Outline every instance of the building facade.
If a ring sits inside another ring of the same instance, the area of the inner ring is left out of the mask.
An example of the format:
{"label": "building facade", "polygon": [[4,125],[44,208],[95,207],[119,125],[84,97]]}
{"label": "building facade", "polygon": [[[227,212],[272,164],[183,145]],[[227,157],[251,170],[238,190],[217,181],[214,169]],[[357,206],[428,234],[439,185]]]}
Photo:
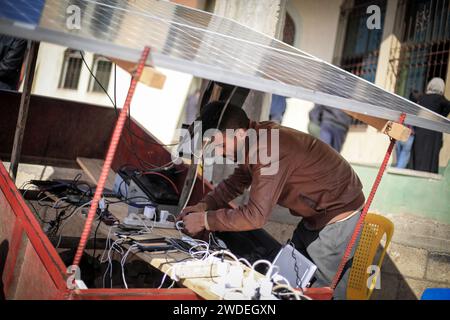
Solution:
{"label": "building facade", "polygon": [[[285,0],[286,15],[283,40],[325,61],[339,66],[387,90],[406,97],[412,89],[423,92],[428,80],[437,75],[447,81],[446,96],[450,99],[450,70],[449,66],[450,34],[450,0]],[[371,209],[388,216],[395,223],[395,232],[382,277],[382,298],[400,299],[418,298],[426,287],[448,287],[450,283],[449,269],[450,263],[449,235],[450,225],[450,169],[448,163],[450,156],[450,137],[446,134],[440,156],[440,165],[443,169],[443,175],[438,177],[406,171],[402,172],[387,171]],[[119,107],[123,104],[128,88],[130,77],[123,69],[117,68],[103,57],[87,53],[82,54],[71,49],[43,43],[40,47],[33,93],[69,99],[111,107],[115,99]],[[167,77],[164,88],[160,90],[139,85],[132,104],[132,115],[144,127],[165,143],[171,142],[175,128],[183,121],[183,108],[188,93],[192,92],[192,76],[169,70],[161,70]],[[343,156],[352,163],[363,183],[365,194],[369,190],[377,171],[372,165],[379,165],[390,142],[387,136],[361,123],[355,122],[350,131],[342,152]],[[307,132],[308,112],[313,106],[310,102],[288,98],[288,106],[282,124]],[[265,229],[281,241],[289,239],[299,220],[280,210],[274,213]],[[184,4],[211,11],[215,9],[214,1],[190,0],[180,1]],[[379,13],[379,21],[372,21],[376,28],[368,29],[367,22],[373,13]],[[220,1],[239,1],[235,0],[215,0]],[[97,78],[97,83],[91,73]]]}
{"label": "building facade", "polygon": [[[450,55],[450,5],[449,0],[293,0],[287,0],[286,13],[292,18],[295,27],[294,46],[357,75],[387,90],[408,98],[413,89],[423,93],[429,80],[434,77],[442,77],[446,82],[446,97],[450,99],[450,71],[448,67]],[[343,156],[351,162],[359,164],[377,164],[381,162],[389,142],[385,135],[379,133],[371,127],[356,122],[351,128],[342,151]],[[283,121],[285,125],[306,131],[309,111],[313,105],[308,102],[289,98],[288,108]],[[440,167],[444,170],[450,160],[450,136],[445,134],[443,147],[440,154]],[[367,25],[369,19],[378,11],[380,16],[378,28],[369,29]]]}
{"label": "building facade", "polygon": [[[389,91],[408,97],[413,89],[423,92],[428,81],[435,76],[443,77],[447,84],[446,96],[450,98],[450,73],[449,62],[450,40],[450,0],[285,0],[284,41],[325,61],[339,66]],[[115,86],[117,106],[121,106],[125,98],[130,78],[128,74],[103,57],[87,53],[82,57],[78,51],[44,43],[41,47],[38,59],[36,77],[33,93],[71,99],[112,107]],[[165,143],[172,142],[174,129],[182,122],[186,97],[191,89],[192,76],[164,69],[167,80],[162,90],[139,86],[132,107],[132,116]],[[389,142],[386,136],[356,120],[348,135],[342,151],[343,156],[352,163],[368,165],[380,163]],[[288,107],[283,120],[283,124],[306,132],[309,120],[308,113],[313,106],[310,102],[288,98]],[[445,134],[443,147],[440,154],[440,167],[444,170],[450,158],[450,136]],[[213,11],[215,7],[215,1],[178,1],[185,5]],[[379,14],[379,19],[373,21],[375,29],[368,29],[367,22],[375,14]],[[94,80],[91,73],[95,75],[101,84]],[[162,106],[165,114],[157,113]],[[106,89],[110,97],[105,94]]]}

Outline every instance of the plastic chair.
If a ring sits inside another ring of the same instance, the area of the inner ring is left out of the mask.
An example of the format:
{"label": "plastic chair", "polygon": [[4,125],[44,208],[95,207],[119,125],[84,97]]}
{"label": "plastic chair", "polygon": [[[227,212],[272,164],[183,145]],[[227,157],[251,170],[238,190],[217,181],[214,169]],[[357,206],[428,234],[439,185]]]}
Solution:
{"label": "plastic chair", "polygon": [[[347,299],[352,300],[368,300],[373,292],[379,274],[371,275],[369,267],[376,264],[374,260],[376,256],[378,248],[385,234],[386,234],[386,240],[377,265],[380,270],[386,252],[392,237],[394,229],[393,223],[388,219],[380,215],[368,213],[365,218],[364,223],[357,248],[355,252],[347,286]],[[370,276],[372,277],[370,283],[367,282]]]}

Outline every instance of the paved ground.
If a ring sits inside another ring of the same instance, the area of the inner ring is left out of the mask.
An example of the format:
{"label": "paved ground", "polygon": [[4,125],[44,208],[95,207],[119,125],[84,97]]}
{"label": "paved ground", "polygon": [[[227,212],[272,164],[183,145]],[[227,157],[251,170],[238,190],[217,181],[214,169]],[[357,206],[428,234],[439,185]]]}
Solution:
{"label": "paved ground", "polygon": [[[381,282],[381,289],[375,291],[372,298],[377,299],[418,299],[425,288],[434,287],[450,287],[450,225],[408,214],[383,214],[393,221],[395,228],[393,239],[382,267]],[[69,169],[20,164],[17,182],[18,187],[30,179],[45,179],[54,177],[72,179],[83,170]],[[300,219],[293,216],[285,209],[278,207],[274,212],[270,221],[265,228],[270,233],[280,242],[287,242]],[[9,163],[5,163],[7,168]]]}
{"label": "paved ground", "polygon": [[[381,288],[374,291],[372,299],[418,299],[426,288],[435,287],[450,287],[450,225],[441,223],[428,219],[407,214],[397,214],[393,215],[383,214],[393,222],[395,227],[393,239],[381,269]],[[265,228],[270,233],[280,242],[284,242],[290,238],[299,220],[288,213],[283,209],[278,208]]]}

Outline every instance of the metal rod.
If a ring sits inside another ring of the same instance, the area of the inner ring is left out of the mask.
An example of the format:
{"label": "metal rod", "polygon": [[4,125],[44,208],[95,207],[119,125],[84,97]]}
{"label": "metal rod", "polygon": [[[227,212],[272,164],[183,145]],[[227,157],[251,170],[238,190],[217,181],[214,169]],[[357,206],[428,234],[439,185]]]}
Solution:
{"label": "metal rod", "polygon": [[[101,199],[103,191],[110,168],[115,155],[127,116],[136,87],[141,75],[150,52],[150,47],[145,47],[143,51],[136,71],[132,78],[127,97],[116,124],[102,169],[88,214],[80,240],[74,259],[73,263],[71,267],[78,267],[80,262],[89,237],[100,199]],[[70,268],[67,273],[72,272],[74,269]]]}
{"label": "metal rod", "polygon": [[[193,154],[191,156],[191,163],[188,170],[182,189],[181,194],[179,198],[178,207],[176,215],[179,215],[183,209],[187,206],[193,189],[195,184],[198,172],[198,163],[196,162],[194,154],[199,146],[195,145],[194,146]],[[200,110],[202,106],[202,102],[206,92],[211,84],[210,80],[207,84],[203,84],[203,88],[201,89],[201,93],[197,102],[197,110]],[[211,97],[210,99],[207,101],[211,101]]]}
{"label": "metal rod", "polygon": [[[347,246],[341,261],[338,267],[337,272],[334,277],[330,286],[334,291],[338,283],[343,275],[344,269],[348,261],[351,254],[353,248],[361,231],[364,226],[364,220],[367,214],[371,204],[375,196],[382,178],[384,174],[389,160],[396,143],[395,139],[391,138],[391,141],[388,148],[383,161],[379,168],[378,173],[373,184],[367,200],[362,210],[359,218],[355,227],[351,238]],[[406,114],[402,113],[398,122],[400,124],[404,124]]]}
{"label": "metal rod", "polygon": [[16,128],[11,156],[11,161],[9,171],[11,178],[15,183],[16,180],[18,167],[20,160],[23,139],[28,115],[29,105],[31,94],[37,57],[39,49],[39,42],[32,41],[28,41],[28,52],[26,62],[26,72],[25,81],[21,98],[20,106]]}

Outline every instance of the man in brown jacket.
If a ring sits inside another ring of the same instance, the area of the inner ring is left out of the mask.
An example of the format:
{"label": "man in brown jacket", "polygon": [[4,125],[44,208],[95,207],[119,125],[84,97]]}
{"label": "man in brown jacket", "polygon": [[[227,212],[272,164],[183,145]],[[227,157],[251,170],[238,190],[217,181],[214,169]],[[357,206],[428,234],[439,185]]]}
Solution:
{"label": "man in brown jacket", "polygon": [[[313,287],[329,286],[334,276],[357,221],[362,207],[365,201],[360,180],[347,161],[328,145],[309,135],[271,122],[251,122],[241,108],[229,104],[221,118],[224,102],[213,102],[203,108],[200,118],[203,132],[216,127],[220,119],[219,131],[213,135],[215,155],[225,157],[234,161],[244,159],[230,176],[223,181],[198,204],[184,209],[180,216],[188,234],[195,235],[205,230],[216,231],[243,231],[261,229],[268,220],[276,204],[289,209],[291,214],[302,218],[292,237],[292,242],[299,251],[313,261],[318,266]],[[250,191],[248,203],[232,210],[228,203],[244,192],[248,187]],[[335,290],[335,298],[345,298],[345,289],[349,271],[348,268]],[[249,141],[249,132],[258,133],[256,143]],[[271,162],[263,161],[261,155],[271,155]],[[234,129],[234,135],[224,134],[227,129]],[[260,137],[270,137],[265,140]]]}

